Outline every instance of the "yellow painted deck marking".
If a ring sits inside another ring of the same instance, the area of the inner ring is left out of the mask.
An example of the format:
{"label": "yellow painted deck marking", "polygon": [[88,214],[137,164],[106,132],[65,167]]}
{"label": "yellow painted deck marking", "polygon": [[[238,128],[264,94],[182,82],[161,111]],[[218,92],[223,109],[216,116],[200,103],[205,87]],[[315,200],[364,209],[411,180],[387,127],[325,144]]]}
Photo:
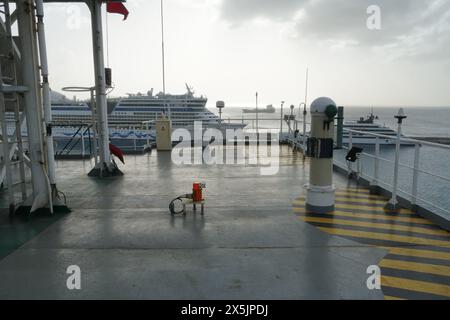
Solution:
{"label": "yellow painted deck marking", "polygon": [[347,199],[351,199],[370,200],[375,200],[388,201],[390,200],[383,197],[379,197],[369,196],[367,197],[363,195],[364,196],[360,196],[356,197],[354,194],[342,193],[336,193],[335,196],[340,198]]}
{"label": "yellow painted deck marking", "polygon": [[418,227],[399,225],[387,224],[387,223],[355,221],[349,220],[330,218],[306,217],[303,219],[307,222],[330,223],[335,224],[351,226],[356,226],[372,228],[384,229],[412,232],[433,235],[446,237],[450,238],[450,233],[444,230],[436,230]]}
{"label": "yellow painted deck marking", "polygon": [[[380,212],[386,212],[383,207],[378,206],[374,206],[359,204],[346,204],[336,203],[335,206],[336,208],[355,209],[363,209],[375,211]],[[398,212],[409,213],[413,213],[409,210],[405,210],[403,209]],[[391,211],[386,211],[389,212],[393,212]]]}
{"label": "yellow painted deck marking", "polygon": [[381,280],[382,286],[386,286],[391,287],[419,292],[423,292],[443,296],[450,297],[450,286],[441,284],[437,284],[423,281],[413,280],[407,279],[388,276],[381,276]]}
{"label": "yellow painted deck marking", "polygon": [[363,198],[372,198],[385,199],[388,198],[382,195],[366,193],[351,192],[344,190],[337,190],[336,189],[335,194],[345,196],[355,196]]}
{"label": "yellow painted deck marking", "polygon": [[445,276],[450,276],[450,267],[432,264],[421,263],[406,261],[387,259],[383,259],[379,265],[380,267],[384,267],[403,270],[420,272],[424,273],[440,275]]}
{"label": "yellow painted deck marking", "polygon": [[[360,204],[335,203],[335,208],[340,209],[338,208],[347,209],[358,209],[374,211],[374,212],[389,213],[397,212],[397,211],[385,210],[383,207],[379,206],[363,205],[368,202],[364,202]],[[303,199],[295,199],[292,204],[294,207],[297,206],[301,206],[305,205],[305,200]],[[408,209],[400,209],[398,212],[400,213],[409,214],[413,214],[415,213]],[[350,202],[355,202],[353,201],[347,201]]]}
{"label": "yellow painted deck marking", "polygon": [[336,196],[335,199],[336,201],[343,202],[349,202],[367,204],[386,204],[388,201],[389,200],[371,199],[352,198],[350,197],[342,197]]}
{"label": "yellow painted deck marking", "polygon": [[369,189],[364,188],[358,189],[360,188],[348,188],[341,190],[343,191],[347,191],[355,193],[363,193],[368,194],[370,193]]}
{"label": "yellow painted deck marking", "polygon": [[397,297],[389,296],[384,296],[385,300],[405,300],[407,299]]}
{"label": "yellow painted deck marking", "polygon": [[[334,211],[329,213],[328,217],[317,215],[305,208],[305,196],[295,199],[293,206],[293,211],[302,215],[303,220],[310,223],[318,223],[331,224],[327,227],[317,227],[322,231],[339,236],[356,238],[398,242],[400,247],[384,246],[376,246],[388,250],[390,254],[435,259],[445,261],[450,261],[450,252],[437,251],[422,249],[403,248],[400,244],[411,245],[422,245],[428,247],[432,246],[446,248],[450,248],[450,232],[442,229],[429,229],[419,225],[436,225],[423,217],[411,216],[415,213],[408,209],[401,209],[402,216],[386,214],[394,211],[386,211],[381,205],[387,203],[388,199],[383,196],[370,194],[368,189],[349,188],[344,190],[336,190],[336,202]],[[442,284],[391,276],[382,276],[382,286],[414,291],[421,293],[427,293],[450,298],[450,287],[446,282]],[[380,261],[379,266],[404,271],[412,271],[424,274],[435,275],[450,277],[450,267],[442,265],[417,262],[404,261],[392,259],[388,257]],[[381,230],[372,232],[368,231],[348,230],[339,227],[339,225],[379,229],[386,229],[395,233],[395,231],[414,232],[416,236],[406,236],[386,233]],[[385,300],[405,300],[405,298],[386,295]],[[442,237],[442,239],[428,239],[420,236],[421,234]],[[343,219],[345,217],[362,219],[368,221],[359,221]],[[409,222],[412,226],[397,224],[396,222]]]}
{"label": "yellow painted deck marking", "polygon": [[320,230],[327,232],[334,235],[348,236],[353,237],[379,240],[401,242],[410,244],[429,245],[440,246],[450,248],[450,241],[446,241],[431,239],[427,239],[415,237],[396,235],[381,233],[361,231],[347,230],[343,229],[323,227],[319,227]]}
{"label": "yellow painted deck marking", "polygon": [[[335,211],[330,214],[337,217],[341,216],[344,217],[350,217],[367,219],[382,220],[397,221],[402,222],[417,223],[431,225],[435,225],[429,221],[422,218],[403,217],[383,215],[376,215],[368,213],[355,213],[340,211]],[[312,212],[308,212],[305,208],[293,208],[294,212],[307,214]]]}
{"label": "yellow painted deck marking", "polygon": [[385,249],[389,250],[391,254],[406,256],[418,257],[425,258],[435,259],[446,260],[450,260],[450,253],[443,252],[439,251],[424,250],[416,249],[401,248],[393,247],[382,247]]}

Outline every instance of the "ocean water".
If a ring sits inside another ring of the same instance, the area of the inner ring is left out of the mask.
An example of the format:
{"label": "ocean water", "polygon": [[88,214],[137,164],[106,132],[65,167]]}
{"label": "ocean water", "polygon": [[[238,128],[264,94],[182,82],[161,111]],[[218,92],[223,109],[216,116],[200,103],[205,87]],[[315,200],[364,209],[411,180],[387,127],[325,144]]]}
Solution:
{"label": "ocean water", "polygon": [[[405,107],[403,108],[407,116],[402,127],[403,133],[409,136],[423,136],[450,137],[450,106],[448,107]],[[398,128],[394,116],[398,111],[399,107],[379,107],[373,109],[373,113],[379,117],[378,122],[386,125],[394,129]],[[279,106],[274,114],[259,114],[259,126],[262,128],[280,128],[280,109]],[[368,115],[372,112],[372,107],[344,107],[344,116],[345,120],[355,120]],[[241,108],[225,108],[223,112],[223,118],[225,121],[229,118],[242,120],[242,117],[251,126],[253,122],[245,119],[255,118],[255,114],[243,114]],[[302,111],[296,106],[294,113],[298,119],[302,119]],[[290,109],[285,107],[284,114],[290,113]],[[284,130],[286,130],[286,125],[284,124]],[[210,110],[216,113],[212,108]]]}

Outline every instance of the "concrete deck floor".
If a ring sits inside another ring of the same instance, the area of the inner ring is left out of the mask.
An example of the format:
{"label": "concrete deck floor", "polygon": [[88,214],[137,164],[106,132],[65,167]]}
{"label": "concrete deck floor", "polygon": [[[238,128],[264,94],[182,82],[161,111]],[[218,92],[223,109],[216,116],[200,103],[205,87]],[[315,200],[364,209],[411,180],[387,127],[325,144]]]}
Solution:
{"label": "concrete deck floor", "polygon": [[[126,157],[126,165],[120,167],[126,175],[120,178],[100,180],[86,177],[93,165],[88,161],[57,161],[58,187],[66,194],[71,213],[54,218],[34,216],[25,221],[12,222],[6,218],[6,209],[0,213],[0,229],[3,235],[10,234],[17,247],[0,237],[0,245],[6,253],[0,256],[0,299],[384,299],[381,290],[368,290],[366,268],[376,264],[387,254],[385,250],[326,233],[300,219],[293,213],[292,202],[304,193],[302,186],[307,182],[309,166],[300,153],[294,153],[285,145],[281,149],[279,173],[272,176],[261,176],[258,166],[234,165],[209,165],[177,166],[171,162],[170,153],[154,151],[147,155]],[[206,181],[206,211],[204,216],[190,212],[185,216],[170,216],[168,209],[169,201],[178,195],[190,192],[192,181]],[[81,290],[68,290],[66,268],[74,264],[81,268]],[[342,188],[349,186],[347,180],[335,174],[335,183]],[[2,191],[1,196],[4,201],[6,194]]]}

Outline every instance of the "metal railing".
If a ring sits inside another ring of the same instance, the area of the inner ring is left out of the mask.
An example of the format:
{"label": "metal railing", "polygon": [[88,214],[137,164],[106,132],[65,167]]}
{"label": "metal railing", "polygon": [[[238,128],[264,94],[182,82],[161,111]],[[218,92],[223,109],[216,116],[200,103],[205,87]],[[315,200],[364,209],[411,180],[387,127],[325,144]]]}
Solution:
{"label": "metal railing", "polygon": [[[438,179],[446,184],[450,184],[450,177],[434,173],[420,167],[421,151],[421,146],[426,146],[443,150],[449,151],[448,156],[450,160],[450,146],[419,140],[402,137],[396,137],[368,132],[349,129],[344,128],[344,132],[348,132],[348,147],[343,145],[343,149],[350,150],[353,146],[353,139],[355,135],[362,135],[375,137],[375,147],[374,154],[365,152],[361,152],[357,161],[357,175],[370,181],[370,186],[379,186],[387,189],[394,195],[398,193],[404,195],[406,199],[410,200],[411,205],[424,204],[440,211],[450,216],[450,211],[441,205],[426,199],[418,195],[419,179],[420,174],[427,176],[431,178]],[[399,145],[408,144],[408,148],[414,147],[414,155],[412,160],[413,164],[411,165],[400,161],[400,157],[396,156],[394,161],[381,156],[380,148],[382,139],[392,141]],[[392,165],[412,170],[412,178],[411,189],[399,188],[396,183],[399,173],[394,171],[391,182],[387,179],[383,180],[380,174],[380,163],[383,162]],[[370,170],[361,164],[362,159],[368,158],[373,160],[372,174],[370,174]],[[347,167],[349,171],[352,170],[352,166],[336,159],[334,159],[335,164]]]}

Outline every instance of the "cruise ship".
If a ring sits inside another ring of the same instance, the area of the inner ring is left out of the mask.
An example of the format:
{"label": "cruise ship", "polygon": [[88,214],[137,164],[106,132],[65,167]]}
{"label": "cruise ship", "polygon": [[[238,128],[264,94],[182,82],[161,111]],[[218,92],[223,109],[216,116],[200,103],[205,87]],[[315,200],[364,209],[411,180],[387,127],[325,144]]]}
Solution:
{"label": "cruise ship", "polygon": [[[108,99],[108,118],[110,139],[146,139],[155,140],[154,122],[163,116],[171,118],[173,129],[182,128],[192,131],[196,121],[201,121],[204,129],[215,128],[224,131],[228,129],[240,129],[245,127],[246,123],[233,123],[221,121],[219,117],[206,108],[207,98],[203,96],[196,97],[192,89],[186,84],[187,92],[184,94],[176,95],[159,93],[154,96],[153,89],[145,93],[130,94],[126,97]],[[92,111],[88,102],[67,99],[64,95],[52,92],[52,104],[53,134],[55,138],[70,138],[74,136],[81,136],[82,130],[85,136],[92,134],[85,129],[79,130],[82,125],[86,126],[92,122]],[[6,116],[13,122],[13,114],[11,113]],[[22,133],[26,135],[25,126]]]}

